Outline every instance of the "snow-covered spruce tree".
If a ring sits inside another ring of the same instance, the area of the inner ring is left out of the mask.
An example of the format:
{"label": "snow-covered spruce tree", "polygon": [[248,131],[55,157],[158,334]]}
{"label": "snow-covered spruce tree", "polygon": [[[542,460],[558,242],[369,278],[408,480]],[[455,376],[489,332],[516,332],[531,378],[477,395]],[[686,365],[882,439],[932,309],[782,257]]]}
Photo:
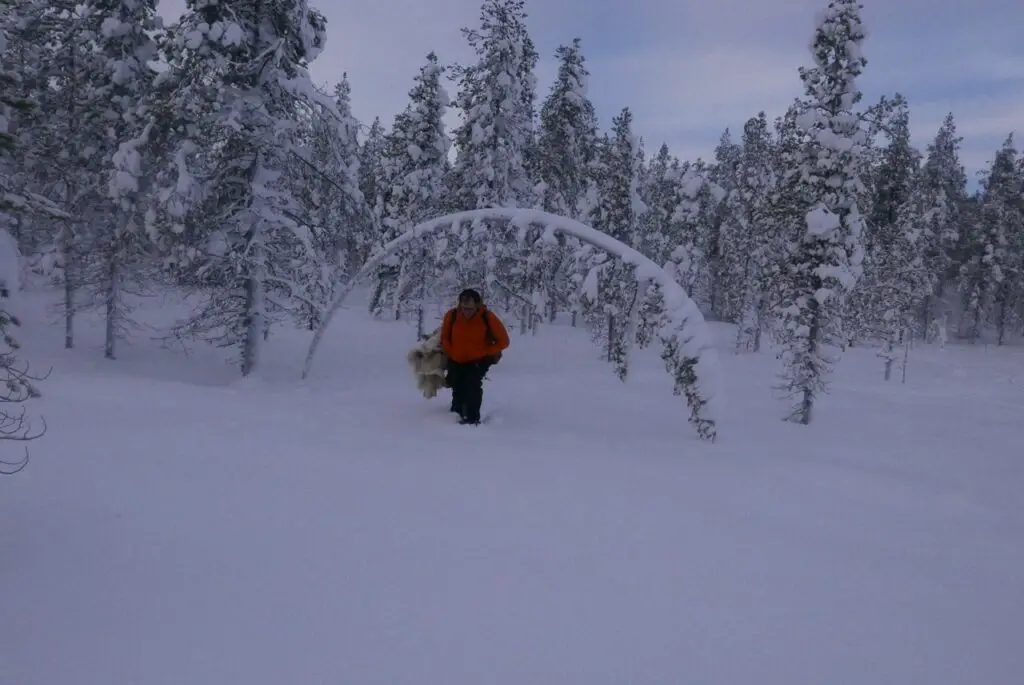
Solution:
{"label": "snow-covered spruce tree", "polygon": [[350,235],[364,236],[373,222],[361,191],[357,171],[354,167],[352,140],[357,124],[345,107],[336,107],[327,99],[320,102],[297,103],[301,115],[295,152],[292,158],[292,171],[288,174],[297,201],[302,210],[303,222],[310,228],[312,243],[318,258],[301,267],[306,272],[301,278],[310,285],[302,309],[302,324],[313,330],[318,325],[322,308],[332,300],[334,290],[349,279],[364,257],[360,253],[352,254],[352,246],[367,242],[370,238],[360,237],[353,239]]}
{"label": "snow-covered spruce tree", "polygon": [[641,248],[640,218],[647,210],[639,192],[643,161],[640,139],[633,133],[633,114],[627,106],[613,119],[611,136],[606,136],[598,150],[600,157],[600,166],[603,172],[597,180],[598,202],[591,210],[589,217],[591,225],[635,249]]}
{"label": "snow-covered spruce tree", "polygon": [[[36,384],[45,378],[34,375],[27,364],[19,360],[20,345],[11,329],[21,325],[16,315],[11,311],[10,302],[20,283],[20,254],[15,240],[6,229],[8,212],[25,207],[25,198],[9,191],[4,182],[4,172],[0,168],[0,384],[0,405],[22,405],[28,401],[41,396]],[[15,412],[0,406],[0,441],[29,441],[39,438],[45,431],[45,422],[42,430],[34,431],[23,410]],[[10,475],[23,469],[28,461],[27,450],[24,458],[16,462],[0,458],[0,475]],[[16,102],[0,96],[0,124],[5,124],[4,109]],[[3,138],[4,130],[0,125],[0,166],[4,161]],[[4,75],[0,72],[0,85],[4,80]],[[0,50],[4,40],[0,36]]]}
{"label": "snow-covered spruce tree", "polygon": [[365,178],[362,168],[363,149],[359,142],[360,124],[353,114],[351,103],[351,86],[346,73],[334,89],[336,114],[333,127],[334,141],[334,159],[331,168],[338,176],[338,185],[342,195],[337,199],[342,205],[341,211],[346,221],[337,227],[337,246],[342,274],[346,277],[353,275],[368,257],[381,231],[373,208],[374,198],[367,198],[362,189]]}
{"label": "snow-covered spruce tree", "polygon": [[[589,331],[592,340],[610,359],[608,329],[601,305],[601,283],[609,269],[614,266],[614,261],[607,253],[588,244],[582,244],[572,255],[574,273],[572,282],[577,291],[573,299],[574,326],[577,314],[582,318]],[[596,141],[594,157],[586,173],[591,180],[585,199],[586,214],[583,218],[585,223],[603,232],[608,232],[607,225],[602,223],[605,218],[602,210],[612,172],[609,163],[611,156],[609,150],[612,144],[610,136],[606,132]]]}
{"label": "snow-covered spruce tree", "polygon": [[[322,51],[326,21],[302,0],[253,1],[249,0],[190,0],[175,37],[176,52],[171,67],[178,72],[177,87],[171,99],[172,109],[196,114],[196,119],[184,128],[178,157],[180,184],[198,181],[203,192],[182,224],[206,244],[201,252],[190,245],[175,254],[183,267],[193,271],[205,286],[203,305],[181,326],[184,333],[238,349],[242,374],[248,377],[258,366],[263,338],[274,315],[299,316],[313,284],[297,277],[309,274],[308,262],[318,260],[308,227],[296,219],[301,209],[289,184],[290,157],[298,152],[298,103],[318,100],[305,66]],[[202,129],[210,132],[215,143],[202,157],[190,137]],[[202,178],[193,175],[188,162],[203,161]]]}
{"label": "snow-covered spruce tree", "polygon": [[765,296],[762,287],[762,275],[769,267],[770,235],[768,231],[770,224],[767,215],[767,201],[776,184],[776,174],[772,163],[775,147],[766,114],[762,111],[758,116],[750,119],[744,125],[741,152],[735,167],[735,184],[725,200],[726,207],[720,232],[722,251],[724,289],[728,294],[726,308],[737,324],[736,350],[759,351],[764,328]]}
{"label": "snow-covered spruce tree", "polygon": [[[670,154],[667,144],[662,144],[659,150],[642,171],[640,193],[647,210],[640,218],[641,253],[660,265],[667,265],[673,246],[674,217],[682,199],[681,187],[682,169],[679,160]],[[658,287],[653,284],[641,296],[639,307],[639,321],[636,340],[638,347],[644,348],[656,339],[657,333],[661,325],[662,295]]]}
{"label": "snow-covered spruce tree", "polygon": [[[485,0],[481,9],[479,28],[463,28],[463,34],[478,59],[474,65],[454,67],[452,71],[459,83],[456,104],[462,113],[462,123],[452,132],[457,153],[451,177],[452,203],[449,208],[456,211],[494,207],[533,207],[533,189],[524,157],[532,138],[536,87],[534,75],[538,54],[528,33],[524,0]],[[500,277],[505,285],[520,293],[529,286],[528,278],[511,278],[523,256],[512,246],[516,244],[509,223],[486,222],[476,234],[480,245],[462,245],[467,259],[463,278],[476,283],[487,298],[493,278]]]}
{"label": "snow-covered spruce tree", "polygon": [[862,149],[868,139],[861,116],[853,110],[862,97],[856,82],[866,63],[859,49],[865,37],[860,18],[861,6],[854,0],[833,0],[820,18],[812,45],[815,66],[799,70],[806,91],[800,123],[808,138],[800,150],[790,181],[795,199],[806,208],[805,229],[797,234],[798,242],[784,270],[784,293],[783,326],[784,360],[783,389],[797,401],[788,419],[804,424],[810,424],[815,397],[824,390],[832,361],[828,347],[835,347],[841,333],[840,314],[843,294],[853,288],[861,274],[863,219],[856,200],[864,191],[861,177],[863,164]]}
{"label": "snow-covered spruce tree", "polygon": [[[880,355],[885,362],[884,378],[890,380],[892,367],[897,358],[902,356],[903,378],[906,379],[906,363],[913,337],[922,337],[927,331],[921,324],[920,313],[935,290],[935,283],[926,256],[935,214],[943,208],[935,203],[935,196],[924,190],[922,180],[918,176],[906,202],[899,207],[895,221],[896,226],[888,252],[879,252],[872,263],[877,280],[871,284],[876,294],[872,304],[881,304],[881,321],[886,332],[883,349]],[[897,344],[902,344],[902,354],[897,351]]]}
{"label": "snow-covered spruce tree", "polygon": [[864,286],[861,290],[867,295],[856,300],[864,305],[859,321],[868,323],[868,333],[883,340],[884,378],[889,381],[893,364],[898,356],[898,346],[902,345],[905,361],[913,337],[921,337],[924,331],[918,330],[919,312],[932,286],[926,268],[921,222],[932,209],[921,204],[920,155],[910,143],[909,116],[905,103],[899,101],[889,126],[890,143],[884,152],[881,165],[877,172],[875,206],[868,234]]}
{"label": "snow-covered spruce tree", "polygon": [[997,344],[1003,344],[1009,328],[1019,323],[1016,306],[1024,300],[1024,255],[1022,251],[1024,228],[1024,175],[1017,161],[1017,153],[1011,133],[997,153],[982,187],[976,221],[968,227],[968,255],[961,271],[961,289],[964,305],[964,315],[969,336],[972,342],[981,337],[983,326],[989,321],[996,327]]}
{"label": "snow-covered spruce tree", "polygon": [[[962,308],[959,316],[958,336],[970,340],[973,344],[981,337],[987,312],[988,286],[986,263],[986,248],[988,244],[988,229],[980,222],[983,213],[982,204],[985,193],[985,186],[991,183],[995,170],[1000,167],[1006,172],[1005,160],[999,160],[998,154],[988,170],[987,178],[983,179],[981,186],[965,204],[957,249],[957,270],[956,285]],[[1000,161],[1005,163],[997,166]]]}
{"label": "snow-covered spruce tree", "polygon": [[386,131],[379,117],[375,117],[359,150],[359,187],[363,196],[370,223],[370,253],[379,242],[383,231],[381,219],[385,189],[383,183],[382,158]]}
{"label": "snow-covered spruce tree", "polygon": [[782,313],[787,306],[787,266],[791,260],[794,248],[806,229],[806,200],[797,192],[799,176],[794,173],[804,158],[804,151],[809,134],[798,125],[805,105],[799,100],[795,100],[782,116],[776,118],[773,124],[774,147],[770,162],[771,173],[774,182],[766,197],[761,215],[763,248],[764,252],[754,286],[761,297],[761,309],[762,335],[769,332],[777,342],[784,324]]}
{"label": "snow-covered spruce tree", "polygon": [[[1,93],[7,103],[9,130],[5,130],[6,187],[23,190],[20,196],[28,196],[33,191],[45,191],[38,172],[47,166],[41,160],[35,133],[44,130],[46,115],[38,106],[40,99],[48,89],[48,42],[52,27],[46,17],[50,2],[9,2],[5,0],[0,6],[0,30],[5,33],[6,49],[0,52],[0,70],[7,76]],[[9,213],[7,229],[15,237],[28,266],[49,274],[52,240],[54,225],[52,217],[32,212]]]}
{"label": "snow-covered spruce tree", "polygon": [[863,276],[851,296],[847,314],[847,337],[853,339],[867,339],[883,342],[882,356],[886,361],[886,376],[888,380],[897,346],[909,335],[923,296],[920,269],[922,263],[917,232],[909,223],[911,208],[908,203],[918,181],[920,154],[911,144],[908,106],[901,96],[897,96],[888,115],[887,134],[890,142],[882,151],[879,165],[874,174],[874,204],[865,229]]}
{"label": "snow-covered spruce tree", "polygon": [[722,275],[721,270],[717,265],[720,261],[720,237],[726,191],[719,183],[714,180],[713,165],[706,165],[699,159],[696,165],[707,180],[701,187],[697,195],[697,214],[698,234],[701,238],[703,257],[707,262],[707,267],[696,273],[699,277],[692,290],[696,303],[712,316],[721,320],[722,316],[720,310],[722,298],[720,295]]}
{"label": "snow-covered spruce tree", "polygon": [[897,95],[890,104],[886,126],[889,142],[882,154],[879,167],[875,172],[874,195],[874,205],[868,217],[864,239],[865,256],[870,257],[876,252],[885,250],[895,239],[895,227],[899,209],[909,198],[920,170],[921,156],[911,143],[910,119],[909,105],[901,95]]}
{"label": "snow-covered spruce tree", "polygon": [[684,163],[679,184],[680,200],[673,213],[668,234],[670,249],[665,267],[684,288],[690,297],[699,305],[703,304],[707,310],[710,306],[711,276],[710,255],[714,247],[716,204],[721,201],[724,191],[710,180],[709,170],[703,160]]}
{"label": "snow-covered spruce tree", "polygon": [[[430,53],[415,80],[415,84],[409,94],[411,102],[396,118],[392,130],[386,138],[381,155],[381,183],[384,189],[381,217],[384,244],[413,228],[418,224],[443,214],[446,189],[445,181],[449,170],[448,154],[451,143],[445,130],[444,117],[450,105],[449,97],[442,83],[445,70],[434,53]],[[416,312],[417,336],[424,335],[425,309],[431,288],[436,279],[438,261],[431,238],[414,241],[400,252],[396,261],[397,273],[378,272],[377,290],[374,299],[379,309],[389,304],[394,318],[398,319],[404,307]]]}
{"label": "snow-covered spruce tree", "polygon": [[[639,191],[643,160],[640,142],[633,132],[633,114],[625,107],[613,120],[612,133],[600,148],[602,173],[597,179],[599,201],[590,214],[590,225],[635,249],[641,248],[640,219],[647,210]],[[633,267],[618,260],[602,255],[591,266],[591,274],[587,279],[596,279],[596,287],[587,287],[588,295],[584,311],[595,335],[605,349],[608,361],[612,362],[620,378],[625,380],[628,372],[629,352],[636,339],[641,296],[647,293],[639,293]]]}
{"label": "snow-covered spruce tree", "polygon": [[579,220],[581,203],[585,195],[588,181],[586,173],[595,153],[597,133],[597,119],[594,107],[587,94],[589,76],[581,50],[580,41],[577,37],[570,45],[560,46],[556,51],[559,66],[558,73],[549,93],[541,108],[537,167],[536,172],[542,186],[540,207],[548,212]]}
{"label": "snow-covered spruce tree", "polygon": [[881,256],[897,239],[897,213],[908,198],[919,167],[919,155],[910,143],[909,110],[901,95],[891,102],[884,100],[879,129],[886,134],[887,143],[880,147],[873,138],[865,152],[863,180],[869,196],[864,201],[865,206],[870,208],[865,217],[863,276],[847,298],[844,314],[844,325],[847,341],[851,344],[867,341],[877,342],[886,340],[889,333],[889,325],[884,316],[888,306],[886,302],[891,292],[883,293],[878,290],[883,276],[879,273]]}
{"label": "snow-covered spruce tree", "polygon": [[703,199],[707,206],[703,210],[707,216],[710,240],[708,257],[709,267],[708,307],[717,319],[725,321],[736,321],[738,313],[733,306],[742,288],[737,284],[736,274],[729,271],[728,263],[726,237],[723,233],[728,217],[729,206],[727,200],[737,186],[737,175],[742,154],[742,146],[733,142],[731,130],[726,128],[715,150],[715,161],[709,169],[709,180],[720,190],[717,197],[710,195]]}
{"label": "snow-covered spruce tree", "polygon": [[[47,200],[31,193],[20,187],[14,170],[16,137],[12,131],[18,116],[31,110],[31,102],[13,96],[19,89],[19,76],[8,70],[6,56],[8,48],[8,26],[19,26],[21,18],[16,7],[7,2],[0,2],[0,108],[0,383],[4,389],[0,393],[0,405],[22,404],[40,396],[36,383],[42,378],[32,375],[28,366],[20,363],[17,356],[20,346],[11,329],[20,325],[18,318],[10,311],[9,302],[20,286],[21,265],[20,254],[17,243],[9,231],[20,215],[29,212],[44,212],[60,216],[60,212]],[[23,412],[14,413],[0,406],[0,440],[31,441],[41,436],[42,432],[33,431]],[[17,462],[0,459],[0,475],[10,475],[23,469],[28,461],[27,451],[25,457]]]}
{"label": "snow-covered spruce tree", "polygon": [[667,144],[662,144],[655,156],[651,158],[642,171],[640,187],[640,193],[647,210],[641,218],[639,230],[641,243],[640,252],[657,263],[663,264],[667,261],[670,250],[670,235],[672,218],[680,199],[680,188],[681,170],[679,161],[671,155]]}
{"label": "snow-covered spruce tree", "polygon": [[375,213],[379,213],[379,203],[383,190],[381,186],[381,158],[385,142],[385,130],[379,117],[375,117],[363,142],[360,146],[359,157],[359,186],[368,207]]}
{"label": "snow-covered spruce tree", "polygon": [[62,282],[64,293],[62,312],[65,324],[65,347],[74,347],[74,320],[78,305],[79,288],[86,262],[91,231],[109,220],[111,205],[106,189],[105,160],[109,158],[111,143],[107,135],[107,126],[89,115],[108,104],[94,86],[106,63],[97,47],[98,34],[89,6],[61,0],[53,3],[30,3],[21,9],[23,22],[11,33],[20,47],[40,62],[40,67],[30,69],[34,90],[29,96],[37,105],[32,116],[24,119],[25,137],[32,139],[31,152],[22,171],[31,187],[57,204],[71,219],[61,220],[38,217],[33,221],[34,241],[48,253],[46,274]]}
{"label": "snow-covered spruce tree", "polygon": [[[294,136],[294,155],[287,161],[289,166],[286,176],[292,181],[296,204],[301,209],[302,221],[310,227],[311,241],[321,261],[309,261],[309,267],[324,269],[325,273],[339,274],[341,270],[336,264],[337,250],[334,239],[339,219],[335,213],[336,205],[332,201],[336,196],[335,180],[329,175],[332,160],[331,127],[327,125],[317,107],[297,102],[296,113],[297,124]],[[321,321],[322,303],[329,302],[330,278],[314,279],[318,286],[307,291],[308,301],[302,303],[297,317],[299,326],[314,331]],[[333,264],[329,256],[335,257]]]}
{"label": "snow-covered spruce tree", "polygon": [[921,321],[920,328],[929,335],[944,339],[948,333],[946,315],[938,309],[945,284],[956,279],[956,262],[954,253],[960,238],[964,207],[967,200],[967,176],[959,158],[959,149],[962,138],[958,136],[953,115],[948,114],[934,139],[927,147],[927,157],[923,166],[913,203],[922,210],[917,219],[925,270],[930,280],[930,291],[922,304],[919,314]]}
{"label": "snow-covered spruce tree", "polygon": [[[540,207],[546,211],[575,219],[581,218],[583,202],[590,182],[587,173],[594,158],[598,127],[595,109],[588,96],[589,75],[578,37],[569,45],[560,46],[555,53],[559,66],[557,76],[541,108],[538,137],[533,171],[539,183]],[[578,240],[560,235],[558,248],[550,251],[551,260],[545,267],[544,285],[549,319],[554,322],[560,307],[573,307],[566,295],[570,290],[572,255],[581,248]]]}
{"label": "snow-covered spruce tree", "polygon": [[94,75],[95,108],[83,114],[89,128],[108,131],[102,159],[106,183],[103,189],[110,199],[112,212],[103,222],[94,224],[83,245],[88,257],[83,260],[79,283],[82,297],[81,308],[103,306],[106,323],[104,357],[114,360],[117,341],[125,336],[132,326],[131,316],[132,308],[125,295],[146,293],[157,261],[152,258],[152,245],[145,234],[145,215],[148,208],[150,174],[153,153],[160,154],[148,142],[151,129],[146,109],[155,74],[147,64],[157,58],[158,45],[153,35],[162,29],[162,19],[156,14],[156,0],[91,0],[88,9],[90,32],[95,38],[103,68]]}
{"label": "snow-covered spruce tree", "polygon": [[533,102],[535,98],[535,69],[538,56],[527,30],[524,0],[485,0],[481,10],[481,26],[477,29],[463,28],[463,34],[479,59],[475,65],[454,67],[453,72],[460,82],[456,102],[463,114],[463,122],[453,132],[457,155],[453,173],[462,194],[458,200],[461,209],[496,207],[529,206],[533,191],[524,165],[523,152],[533,126]]}

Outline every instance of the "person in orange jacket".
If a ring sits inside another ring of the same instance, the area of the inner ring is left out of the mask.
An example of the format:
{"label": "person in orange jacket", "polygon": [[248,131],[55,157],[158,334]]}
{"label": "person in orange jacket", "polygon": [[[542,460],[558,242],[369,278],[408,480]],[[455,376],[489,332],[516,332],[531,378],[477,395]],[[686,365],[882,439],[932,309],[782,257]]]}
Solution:
{"label": "person in orange jacket", "polygon": [[475,425],[480,423],[480,413],[483,396],[483,380],[490,367],[500,361],[503,351],[511,345],[508,333],[501,319],[485,307],[480,294],[474,289],[465,289],[459,296],[457,306],[446,313],[441,328],[441,345],[448,358],[447,369],[447,381],[452,390],[452,400],[451,411],[460,415],[460,423]]}

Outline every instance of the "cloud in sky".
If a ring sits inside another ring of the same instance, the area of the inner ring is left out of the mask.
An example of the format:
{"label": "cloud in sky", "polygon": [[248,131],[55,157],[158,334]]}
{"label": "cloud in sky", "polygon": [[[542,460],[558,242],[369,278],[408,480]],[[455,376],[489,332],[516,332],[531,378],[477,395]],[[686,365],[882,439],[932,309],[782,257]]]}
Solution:
{"label": "cloud in sky", "polygon": [[[538,72],[540,98],[544,97],[555,73],[554,49],[580,36],[591,74],[590,95],[605,126],[626,105],[634,111],[636,131],[651,149],[666,141],[674,153],[686,159],[710,158],[723,130],[729,126],[738,135],[745,120],[763,110],[771,117],[779,115],[801,91],[797,67],[810,64],[809,45],[817,13],[827,0],[648,0],[630,5],[619,0],[533,0],[527,5],[529,30],[542,57]],[[884,94],[903,93],[910,101],[914,139],[921,148],[931,140],[946,114],[953,111],[963,143],[962,160],[971,175],[984,168],[1008,133],[1016,129],[1024,135],[1024,44],[1019,41],[1019,27],[1024,25],[1024,4],[1017,0],[980,0],[949,2],[930,0],[867,0],[863,15],[869,35],[864,50],[869,62],[860,84],[869,103]],[[472,57],[459,28],[478,25],[480,0],[321,0],[312,2],[328,17],[328,47],[310,68],[317,83],[332,85],[347,71],[352,84],[354,113],[367,125],[377,116],[389,127],[395,114],[404,108],[412,81],[428,52],[435,51],[443,63],[468,62]],[[172,18],[179,14],[185,0],[163,0],[160,13]]]}

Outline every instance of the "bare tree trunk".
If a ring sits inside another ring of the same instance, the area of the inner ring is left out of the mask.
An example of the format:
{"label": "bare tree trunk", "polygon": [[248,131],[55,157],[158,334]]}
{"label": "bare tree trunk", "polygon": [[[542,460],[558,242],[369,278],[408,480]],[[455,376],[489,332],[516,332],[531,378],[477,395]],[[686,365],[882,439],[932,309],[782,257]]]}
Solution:
{"label": "bare tree trunk", "polygon": [[394,291],[393,314],[395,322],[400,320],[403,300],[406,288],[408,264],[408,259],[403,259],[399,269],[398,280]]}
{"label": "bare tree trunk", "polygon": [[[812,297],[808,305],[811,313],[808,340],[808,347],[807,352],[808,358],[813,360],[819,351],[819,338],[822,324],[820,306],[816,299]],[[814,397],[814,391],[813,382],[804,387],[799,416],[799,424],[809,425],[812,420]]]}
{"label": "bare tree trunk", "polygon": [[380,307],[380,302],[382,298],[384,289],[384,277],[378,276],[369,306],[369,309],[372,314],[377,314]]}
{"label": "bare tree trunk", "polygon": [[904,356],[902,364],[902,377],[901,382],[905,385],[907,376],[907,368],[911,343],[910,342],[910,335],[906,333],[904,343]]}
{"label": "bare tree trunk", "polygon": [[614,341],[613,337],[614,331],[614,315],[609,312],[607,319],[607,337],[608,341],[606,358],[608,362],[613,362],[613,355]]}
{"label": "bare tree trunk", "polygon": [[932,303],[934,298],[933,295],[926,295],[923,299],[920,314],[922,326],[922,330],[925,331],[925,339],[928,340],[928,332],[930,329],[933,318],[931,314],[933,306]]}
{"label": "bare tree trunk", "polygon": [[893,354],[893,348],[892,341],[888,340],[884,349],[884,380],[888,382],[891,378],[891,372],[894,359]]}
{"label": "bare tree trunk", "polygon": [[241,363],[241,371],[243,376],[249,376],[258,366],[260,354],[261,342],[266,334],[263,310],[263,285],[255,275],[251,275],[246,281],[246,307],[245,318],[246,332]]}
{"label": "bare tree trunk", "polygon": [[[63,252],[64,266],[65,347],[71,350],[74,346],[74,320],[75,308],[74,303],[75,285],[73,276],[75,257],[75,233],[73,221],[68,221],[61,230],[61,248]],[[77,140],[79,119],[77,108],[79,79],[73,78],[67,92],[67,111],[69,140]],[[64,210],[71,210],[77,196],[77,185],[69,180],[66,183],[66,200]],[[77,69],[77,46],[72,42],[70,46],[70,70],[73,74]],[[73,165],[69,173],[73,174],[75,170]]]}
{"label": "bare tree trunk", "polygon": [[764,295],[760,294],[757,300],[755,315],[755,327],[753,343],[753,352],[757,353],[761,351],[762,335],[764,324],[764,314],[765,306]]}
{"label": "bare tree trunk", "polygon": [[[417,296],[416,318],[417,334],[417,339],[423,339],[425,332],[425,311],[426,289],[426,277],[421,273]],[[425,250],[422,256],[424,261],[420,263],[425,265],[426,255]]]}
{"label": "bare tree trunk", "polygon": [[106,315],[105,348],[104,357],[112,360],[116,358],[115,351],[118,330],[121,314],[119,305],[121,281],[121,271],[118,258],[112,254],[108,265],[108,277],[106,299]]}
{"label": "bare tree trunk", "polygon": [[648,282],[637,278],[634,293],[625,316],[622,344],[622,364],[619,377],[625,382],[627,376],[633,349],[636,343],[638,329],[640,321],[640,308],[643,294],[648,286]]}
{"label": "bare tree trunk", "polygon": [[74,345],[74,326],[75,308],[74,297],[75,293],[74,268],[75,257],[72,245],[73,241],[73,230],[68,226],[63,232],[62,247],[64,266],[64,307],[65,329],[65,349],[72,349]]}
{"label": "bare tree trunk", "polygon": [[269,335],[269,327],[265,312],[266,304],[263,264],[265,247],[262,243],[263,238],[258,227],[254,225],[247,236],[251,251],[251,264],[262,266],[250,266],[251,270],[245,283],[246,299],[244,316],[246,331],[241,363],[242,376],[248,376],[258,367],[262,343]]}
{"label": "bare tree trunk", "polygon": [[997,294],[997,298],[999,302],[999,315],[996,323],[997,331],[997,345],[1001,347],[1004,343],[1008,320],[1008,314],[1009,308],[1008,306],[1009,296],[1006,285],[1001,285]]}

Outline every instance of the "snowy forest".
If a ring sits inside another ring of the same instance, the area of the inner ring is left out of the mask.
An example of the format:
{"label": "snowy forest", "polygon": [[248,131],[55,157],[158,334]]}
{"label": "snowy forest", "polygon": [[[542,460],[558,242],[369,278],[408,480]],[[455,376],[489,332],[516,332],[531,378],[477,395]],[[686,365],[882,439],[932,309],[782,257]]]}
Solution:
{"label": "snowy forest", "polygon": [[[560,68],[548,93],[538,93],[534,71],[540,54],[529,36],[525,0],[484,0],[477,24],[462,31],[477,60],[467,64],[446,64],[442,45],[409,71],[409,104],[390,121],[359,122],[351,112],[359,89],[344,79],[328,88],[314,84],[307,69],[326,45],[327,20],[304,0],[190,0],[179,22],[164,27],[153,0],[1,0],[0,19],[0,227],[6,230],[4,297],[20,282],[42,282],[61,290],[66,347],[76,346],[76,314],[98,308],[106,319],[105,356],[112,360],[133,328],[133,308],[145,296],[171,288],[192,293],[198,306],[170,335],[232,348],[244,377],[259,369],[262,344],[279,326],[316,330],[338,293],[382,247],[423,222],[453,213],[488,208],[524,208],[571,218],[612,237],[662,267],[682,286],[707,320],[736,324],[735,353],[779,352],[781,387],[791,398],[789,419],[806,424],[843,348],[877,347],[888,379],[917,344],[1012,343],[1024,332],[1024,163],[1010,134],[974,191],[958,158],[960,142],[952,112],[923,151],[911,145],[911,105],[898,93],[866,103],[856,82],[867,66],[860,5],[850,0],[824,2],[806,64],[792,69],[805,91],[780,117],[754,111],[740,130],[724,129],[712,159],[685,160],[637,131],[627,102],[605,131],[588,97],[586,46],[570,35],[555,51]],[[639,277],[630,261],[565,235],[553,242],[513,221],[487,218],[414,239],[376,269],[368,285],[371,316],[413,322],[422,336],[438,302],[449,302],[461,287],[476,287],[525,335],[557,321],[588,328],[602,354],[625,381],[630,348],[655,345],[666,318],[662,287]],[[15,317],[3,313],[5,394],[17,404],[39,392],[20,359]],[[447,131],[443,120],[452,107],[460,112],[460,125]]]}

